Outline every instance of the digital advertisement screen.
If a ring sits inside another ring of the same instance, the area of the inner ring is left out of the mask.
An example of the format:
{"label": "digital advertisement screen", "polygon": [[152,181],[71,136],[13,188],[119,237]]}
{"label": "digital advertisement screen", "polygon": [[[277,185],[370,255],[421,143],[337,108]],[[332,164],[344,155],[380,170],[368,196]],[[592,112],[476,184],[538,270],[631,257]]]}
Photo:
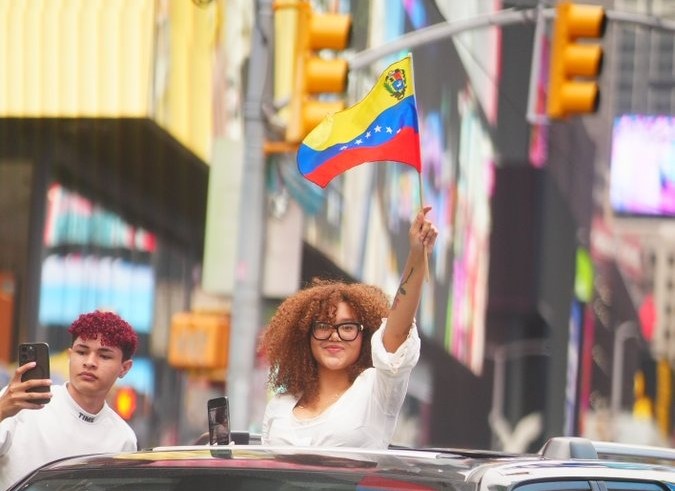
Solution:
{"label": "digital advertisement screen", "polygon": [[156,237],[147,231],[127,223],[123,218],[75,192],[55,183],[49,187],[44,235],[45,250],[41,271],[39,321],[42,325],[66,327],[82,313],[99,309],[115,311],[141,333],[149,333],[152,327],[155,295],[155,273],[150,257],[156,246]]}
{"label": "digital advertisement screen", "polygon": [[675,121],[673,116],[628,114],[615,118],[613,126],[611,159],[610,166],[610,201],[613,212],[617,215],[655,217],[675,217]]}

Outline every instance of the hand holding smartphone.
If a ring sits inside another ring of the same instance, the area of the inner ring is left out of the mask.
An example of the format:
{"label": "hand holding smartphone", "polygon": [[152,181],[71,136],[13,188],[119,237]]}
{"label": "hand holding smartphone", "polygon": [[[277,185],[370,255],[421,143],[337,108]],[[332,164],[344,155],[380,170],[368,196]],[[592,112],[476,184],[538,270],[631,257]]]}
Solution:
{"label": "hand holding smartphone", "polygon": [[209,441],[210,445],[228,445],[230,442],[230,437],[229,406],[227,397],[223,396],[209,400],[207,404],[208,412],[209,436]]}
{"label": "hand holding smartphone", "polygon": [[[33,361],[36,362],[36,366],[22,374],[22,382],[29,380],[50,379],[49,347],[47,343],[21,343],[19,346],[19,367]],[[49,386],[40,386],[29,389],[29,392],[34,392],[47,393],[51,390]],[[33,401],[37,404],[47,404],[50,400],[48,398],[44,399],[37,399]]]}

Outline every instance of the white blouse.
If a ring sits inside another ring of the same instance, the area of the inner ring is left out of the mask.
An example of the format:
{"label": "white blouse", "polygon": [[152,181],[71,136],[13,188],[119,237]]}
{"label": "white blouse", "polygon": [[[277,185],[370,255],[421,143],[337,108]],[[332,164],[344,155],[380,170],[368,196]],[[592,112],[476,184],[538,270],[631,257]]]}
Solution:
{"label": "white blouse", "polygon": [[372,336],[371,344],[373,367],[363,371],[348,390],[334,403],[316,417],[309,419],[299,419],[292,412],[299,399],[289,394],[277,394],[267,404],[262,427],[262,443],[271,445],[316,446],[333,446],[371,448],[387,448],[395,428],[396,422],[406,394],[411,371],[419,359],[421,342],[414,323],[407,338],[394,354],[387,352],[381,340],[387,320],[383,319],[382,325]]}

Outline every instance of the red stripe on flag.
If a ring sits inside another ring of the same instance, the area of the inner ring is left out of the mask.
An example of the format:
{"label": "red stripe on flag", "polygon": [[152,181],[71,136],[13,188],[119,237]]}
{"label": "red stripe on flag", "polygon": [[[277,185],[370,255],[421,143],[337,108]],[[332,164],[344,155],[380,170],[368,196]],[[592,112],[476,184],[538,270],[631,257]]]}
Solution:
{"label": "red stripe on flag", "polygon": [[419,150],[419,140],[418,133],[412,128],[404,128],[387,143],[374,147],[364,147],[349,149],[344,151],[327,161],[310,173],[306,174],[305,178],[324,188],[336,176],[364,162],[393,161],[402,163],[412,166],[419,172],[421,171],[421,162]]}

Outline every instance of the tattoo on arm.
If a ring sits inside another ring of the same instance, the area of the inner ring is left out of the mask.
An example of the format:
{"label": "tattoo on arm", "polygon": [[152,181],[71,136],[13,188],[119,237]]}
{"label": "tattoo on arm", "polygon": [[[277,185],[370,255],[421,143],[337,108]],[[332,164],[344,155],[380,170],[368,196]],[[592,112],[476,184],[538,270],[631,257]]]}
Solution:
{"label": "tattoo on arm", "polygon": [[410,272],[408,274],[401,282],[398,289],[392,305],[392,309],[393,311],[396,307],[399,301],[399,297],[402,295],[406,295],[407,293],[404,287],[412,275],[414,268],[411,268]]}

